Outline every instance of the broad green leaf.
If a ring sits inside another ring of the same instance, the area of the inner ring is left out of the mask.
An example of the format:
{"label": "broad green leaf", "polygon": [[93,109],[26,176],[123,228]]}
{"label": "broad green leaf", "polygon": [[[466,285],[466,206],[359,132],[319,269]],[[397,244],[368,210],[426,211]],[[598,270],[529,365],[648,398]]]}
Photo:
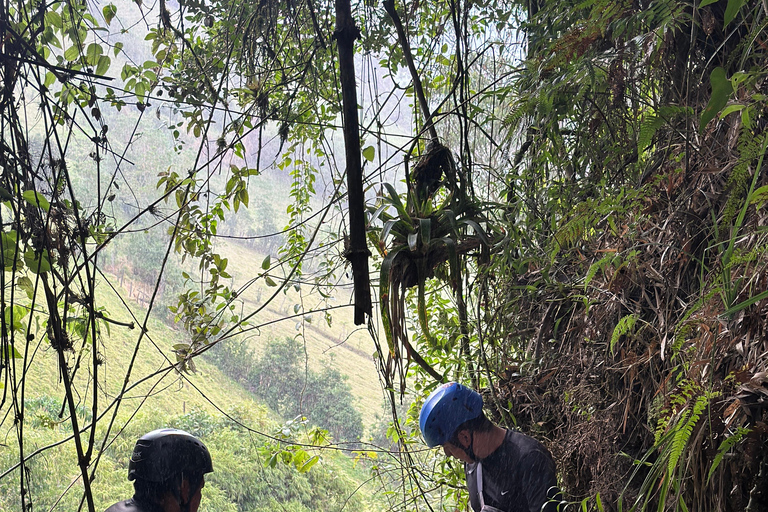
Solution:
{"label": "broad green leaf", "polygon": [[277,286],[277,284],[270,276],[266,275],[265,277],[265,281],[268,286],[273,287]]}
{"label": "broad green leaf", "polygon": [[56,77],[52,72],[48,71],[46,74],[44,82],[44,87],[49,88],[56,81]]}
{"label": "broad green leaf", "polygon": [[305,473],[309,471],[319,460],[319,456],[315,455],[305,462],[299,467],[297,468],[300,473]]}
{"label": "broad green leaf", "polygon": [[362,154],[365,159],[370,162],[374,161],[375,154],[375,150],[373,146],[368,146],[362,150]]}
{"label": "broad green leaf", "polygon": [[724,29],[735,18],[741,8],[744,4],[744,0],[729,0],[724,14],[724,19],[723,23]]}
{"label": "broad green leaf", "polygon": [[21,276],[17,281],[17,286],[25,292],[31,300],[34,296],[34,286],[32,281],[26,276]]}
{"label": "broad green leaf", "polygon": [[[135,92],[136,96],[142,99],[145,95],[146,91],[147,91],[145,83],[141,81],[137,81],[135,85]],[[198,128],[196,133],[196,137],[199,137],[199,128]]]}
{"label": "broad green leaf", "polygon": [[90,66],[97,66],[99,56],[101,56],[103,52],[101,46],[95,43],[88,44],[86,51],[86,63]]}
{"label": "broad green leaf", "polygon": [[110,25],[116,14],[117,9],[114,4],[109,4],[103,7],[102,12],[104,19],[107,25]]}
{"label": "broad green leaf", "polygon": [[721,67],[717,67],[711,72],[710,79],[712,91],[710,100],[707,106],[701,115],[700,124],[700,131],[703,131],[708,123],[724,108],[733,92],[733,88],[731,82],[727,79],[725,70]]}
{"label": "broad green leaf", "polygon": [[108,70],[111,64],[111,59],[105,55],[99,56],[97,65],[95,70],[95,74],[100,75],[104,75]]}
{"label": "broad green leaf", "polygon": [[46,24],[60,29],[63,27],[62,19],[60,15],[54,10],[50,9],[45,11],[44,19]]}
{"label": "broad green leaf", "polygon": [[702,0],[700,4],[699,3],[699,8],[702,8],[708,5],[715,3],[720,0]]}
{"label": "broad green leaf", "polygon": [[50,210],[50,205],[47,199],[41,194],[33,190],[27,190],[23,192],[23,198],[30,204],[41,208],[46,211]]}
{"label": "broad green leaf", "polygon": [[124,45],[122,42],[115,42],[113,50],[114,56],[118,56]]}
{"label": "broad green leaf", "polygon": [[17,349],[9,344],[7,345],[6,346],[6,350],[7,358],[9,359],[13,358],[14,359],[18,359],[22,358],[22,356]]}
{"label": "broad green leaf", "polygon": [[38,256],[34,250],[30,249],[23,254],[24,262],[31,271],[35,273],[44,273],[50,271],[51,268],[50,257],[47,250],[43,250]]}
{"label": "broad green leaf", "polygon": [[16,254],[15,249],[11,248],[12,249],[3,249],[0,255],[0,263],[5,271],[21,270],[23,267],[23,263],[20,259],[16,259]]}
{"label": "broad green leaf", "polygon": [[271,264],[271,256],[269,255],[267,255],[264,259],[261,264],[262,269],[267,270],[270,268]]}
{"label": "broad green leaf", "polygon": [[249,204],[249,194],[247,189],[243,187],[238,193],[238,197],[240,201],[247,208]]}
{"label": "broad green leaf", "polygon": [[74,45],[67,48],[64,52],[64,58],[69,62],[73,62],[79,58],[81,50],[78,45]]}
{"label": "broad green leaf", "polygon": [[393,227],[397,224],[398,221],[394,219],[389,219],[391,220],[386,221],[380,235],[380,240],[385,243],[388,236]]}
{"label": "broad green leaf", "polygon": [[0,197],[3,201],[7,201],[13,199],[13,196],[9,191],[2,187],[0,187]]}

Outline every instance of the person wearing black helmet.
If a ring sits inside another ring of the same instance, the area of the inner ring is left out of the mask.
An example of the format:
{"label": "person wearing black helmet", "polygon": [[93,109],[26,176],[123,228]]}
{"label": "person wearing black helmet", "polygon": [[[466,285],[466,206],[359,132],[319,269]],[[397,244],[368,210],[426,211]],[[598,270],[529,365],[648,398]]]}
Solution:
{"label": "person wearing black helmet", "polygon": [[483,413],[483,401],[480,394],[458,383],[452,382],[441,385],[432,392],[421,408],[419,423],[422,434],[429,447],[441,446],[447,456],[454,457],[464,462],[467,487],[474,512],[548,512],[557,510],[558,493],[554,462],[550,453],[540,442],[524,434],[496,426]]}
{"label": "person wearing black helmet", "polygon": [[105,512],[197,512],[200,503],[205,474],[213,472],[212,461],[209,451],[199,439],[181,430],[167,428],[155,430],[144,435],[136,443],[128,466],[128,480],[134,482],[134,498],[114,504]]}

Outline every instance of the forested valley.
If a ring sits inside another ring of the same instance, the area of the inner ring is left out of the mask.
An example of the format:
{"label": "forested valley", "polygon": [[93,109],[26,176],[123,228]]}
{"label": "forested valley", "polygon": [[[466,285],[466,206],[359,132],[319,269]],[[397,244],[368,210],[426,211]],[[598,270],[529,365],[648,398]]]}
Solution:
{"label": "forested valley", "polygon": [[768,4],[755,0],[434,0],[254,0],[3,0],[0,9],[0,224],[2,240],[0,284],[0,510],[102,510],[132,493],[126,466],[137,437],[166,425],[192,432],[210,447],[214,468],[203,490],[202,511],[469,510],[462,467],[423,444],[417,418],[424,399],[443,381],[460,381],[481,392],[492,421],[536,437],[554,455],[565,511],[768,511],[768,170]]}

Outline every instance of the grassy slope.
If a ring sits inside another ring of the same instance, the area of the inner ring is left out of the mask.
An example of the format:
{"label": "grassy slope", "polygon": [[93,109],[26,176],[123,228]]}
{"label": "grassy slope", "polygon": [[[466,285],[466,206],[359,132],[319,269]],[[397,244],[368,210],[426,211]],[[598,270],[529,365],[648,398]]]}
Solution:
{"label": "grassy slope", "polygon": [[[376,414],[381,411],[382,393],[373,360],[374,346],[366,330],[354,327],[351,317],[353,311],[349,308],[336,311],[330,328],[320,314],[314,314],[311,323],[305,323],[297,330],[297,317],[270,324],[259,331],[258,335],[247,338],[256,349],[270,337],[294,337],[303,333],[310,368],[318,369],[325,365],[330,364],[344,374],[349,376],[349,383],[357,401],[355,405],[361,413],[366,427],[373,422]],[[228,270],[232,273],[236,287],[261,272],[260,264],[265,255],[258,254],[240,245],[230,243],[222,246],[220,250],[230,261]],[[252,323],[258,325],[282,319],[294,315],[294,306],[302,299],[292,290],[285,295],[281,293],[255,317]],[[264,300],[274,292],[275,288],[268,287],[260,280],[241,295],[245,311],[251,311],[262,304],[257,298]],[[304,307],[308,309],[318,302],[317,297],[304,298]],[[344,299],[337,298],[334,305]]]}
{"label": "grassy slope", "polygon": [[[369,426],[381,408],[381,390],[372,358],[374,348],[365,330],[356,331],[346,310],[337,313],[330,329],[321,316],[315,315],[312,323],[304,323],[301,331],[297,330],[297,319],[280,320],[294,314],[293,309],[298,298],[296,293],[290,292],[286,295],[281,294],[255,317],[251,323],[258,325],[275,322],[248,335],[247,340],[257,350],[268,338],[293,337],[303,332],[310,368],[317,370],[328,363],[348,376],[357,407],[363,416],[364,424]],[[200,393],[173,371],[160,378],[154,378],[130,392],[121,406],[127,412],[135,409],[153,384],[158,385],[142,407],[175,414],[199,407],[214,414],[214,404],[224,410],[238,404],[254,404],[252,395],[203,359],[197,359],[197,372],[188,376],[190,382],[200,388]],[[100,349],[105,359],[99,378],[106,391],[105,399],[111,401],[120,388],[139,336],[139,328],[131,329],[113,324],[102,336]],[[184,341],[186,333],[153,319],[148,326],[148,335],[141,341],[139,354],[131,374],[132,383],[168,365],[165,357],[173,358],[172,345]],[[60,398],[64,396],[64,388],[58,377],[54,352],[45,342],[41,342],[30,368],[26,395],[28,399],[44,395]],[[246,269],[257,267],[264,257],[239,245],[229,244],[222,249],[230,261],[229,270],[233,273],[235,284],[239,285],[251,277]],[[102,282],[100,301],[116,321],[127,322],[133,320],[118,297],[106,284]],[[245,311],[252,311],[259,303],[255,300],[260,290],[263,299],[276,290],[259,283],[250,287],[242,296]],[[143,321],[144,309],[129,301],[129,306],[139,321]],[[77,383],[85,390],[85,379],[81,377]],[[316,301],[310,298],[305,300],[307,307]],[[85,398],[84,405],[90,407],[90,398]],[[123,296],[127,296],[126,290],[118,290]],[[91,357],[88,350],[83,357]],[[166,307],[160,304],[156,308]]]}
{"label": "grassy slope", "polygon": [[[142,407],[162,412],[169,415],[187,412],[192,408],[199,407],[212,413],[216,412],[212,402],[224,410],[235,405],[256,405],[250,393],[229,379],[216,368],[202,360],[198,364],[198,372],[187,376],[190,382],[199,387],[203,394],[198,392],[177,373],[169,372],[151,379],[128,393],[121,406],[125,413],[135,410],[152,386],[157,385]],[[111,325],[108,332],[103,329],[100,350],[104,358],[104,364],[100,366],[99,380],[103,387],[102,400],[109,404],[120,389],[139,337],[139,327],[132,330],[125,327]],[[131,372],[131,384],[168,365],[165,356],[172,357],[171,348],[173,344],[183,341],[184,334],[156,321],[149,321],[148,334],[141,342],[135,364]],[[64,396],[64,386],[59,380],[54,350],[42,341],[29,369],[26,398],[44,395],[60,398]],[[129,315],[116,296],[107,286],[100,286],[99,302],[119,321],[132,321]],[[76,380],[77,386],[85,396],[81,396],[84,406],[90,407],[90,389],[86,387],[86,376],[81,373]],[[135,314],[141,318],[142,313],[138,306],[129,304]],[[90,357],[90,350],[86,349],[83,356]]]}
{"label": "grassy slope", "polygon": [[[254,412],[251,417],[262,417],[262,407],[255,402],[251,394],[200,357],[197,362],[197,372],[188,376],[190,383],[173,372],[152,379],[127,393],[111,436],[119,432],[137,410],[137,426],[131,423],[120,438],[115,441],[110,451],[114,454],[129,453],[135,437],[148,429],[166,426],[167,418],[198,408],[217,416],[221,414],[216,408],[226,411],[243,406]],[[120,388],[139,335],[139,330],[113,325],[99,340],[104,360],[99,378],[102,386],[100,410],[111,403]],[[360,352],[365,344],[365,337],[352,337],[357,340],[330,352],[344,351],[331,362],[343,371],[351,374],[350,381],[359,398],[358,406],[365,407],[364,418],[372,417],[379,405],[378,383],[370,357]],[[135,382],[168,365],[165,356],[172,356],[172,344],[184,341],[184,333],[157,321],[149,321],[148,334],[141,342],[130,382]],[[64,395],[64,386],[59,380],[54,351],[45,341],[30,350],[36,352],[28,371],[26,400],[47,395],[61,401]],[[118,467],[111,456],[104,459],[99,477],[94,484],[95,496],[100,505],[106,506],[122,493],[129,494],[129,486],[121,477],[112,476],[113,471],[122,475],[124,467]],[[316,327],[309,327],[306,336],[310,362],[313,366],[329,359],[323,355],[334,342],[328,333]],[[116,294],[102,281],[97,302],[111,312],[112,318],[125,322],[131,321],[131,316]],[[56,449],[69,455],[54,455],[57,462],[57,481],[70,482],[78,476],[72,444]],[[27,452],[68,433],[69,429],[38,432],[27,426]],[[262,336],[295,335],[294,321],[274,324],[272,328],[262,331]],[[82,374],[77,380],[80,403],[83,408],[90,408],[92,389]],[[238,248],[229,249],[234,264],[256,257],[251,253]],[[14,432],[9,415],[0,426],[10,434],[6,442],[13,442]],[[275,309],[270,308],[258,317],[260,322],[281,316]],[[35,467],[47,475],[46,458],[36,458]],[[143,310],[129,301],[128,305],[133,314],[142,320]],[[262,421],[250,426],[258,430],[271,429]],[[331,466],[334,471],[350,471],[345,464]],[[108,421],[103,420],[99,427],[99,437],[103,436]],[[66,483],[51,488],[49,492],[63,492]],[[80,351],[87,358],[90,350]],[[287,300],[285,308],[293,309]],[[127,296],[124,290],[119,290],[123,297]],[[191,384],[197,386],[201,392],[196,391]],[[37,333],[37,341],[43,334]]]}

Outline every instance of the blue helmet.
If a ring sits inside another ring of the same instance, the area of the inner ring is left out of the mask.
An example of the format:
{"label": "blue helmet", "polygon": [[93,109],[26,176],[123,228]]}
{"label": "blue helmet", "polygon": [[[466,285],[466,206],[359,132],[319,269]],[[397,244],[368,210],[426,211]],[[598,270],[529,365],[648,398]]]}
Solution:
{"label": "blue helmet", "polygon": [[451,437],[459,426],[465,422],[481,415],[483,406],[483,401],[480,394],[456,382],[450,382],[440,386],[430,394],[421,409],[419,420],[420,429],[426,442],[429,447],[445,444]]}

